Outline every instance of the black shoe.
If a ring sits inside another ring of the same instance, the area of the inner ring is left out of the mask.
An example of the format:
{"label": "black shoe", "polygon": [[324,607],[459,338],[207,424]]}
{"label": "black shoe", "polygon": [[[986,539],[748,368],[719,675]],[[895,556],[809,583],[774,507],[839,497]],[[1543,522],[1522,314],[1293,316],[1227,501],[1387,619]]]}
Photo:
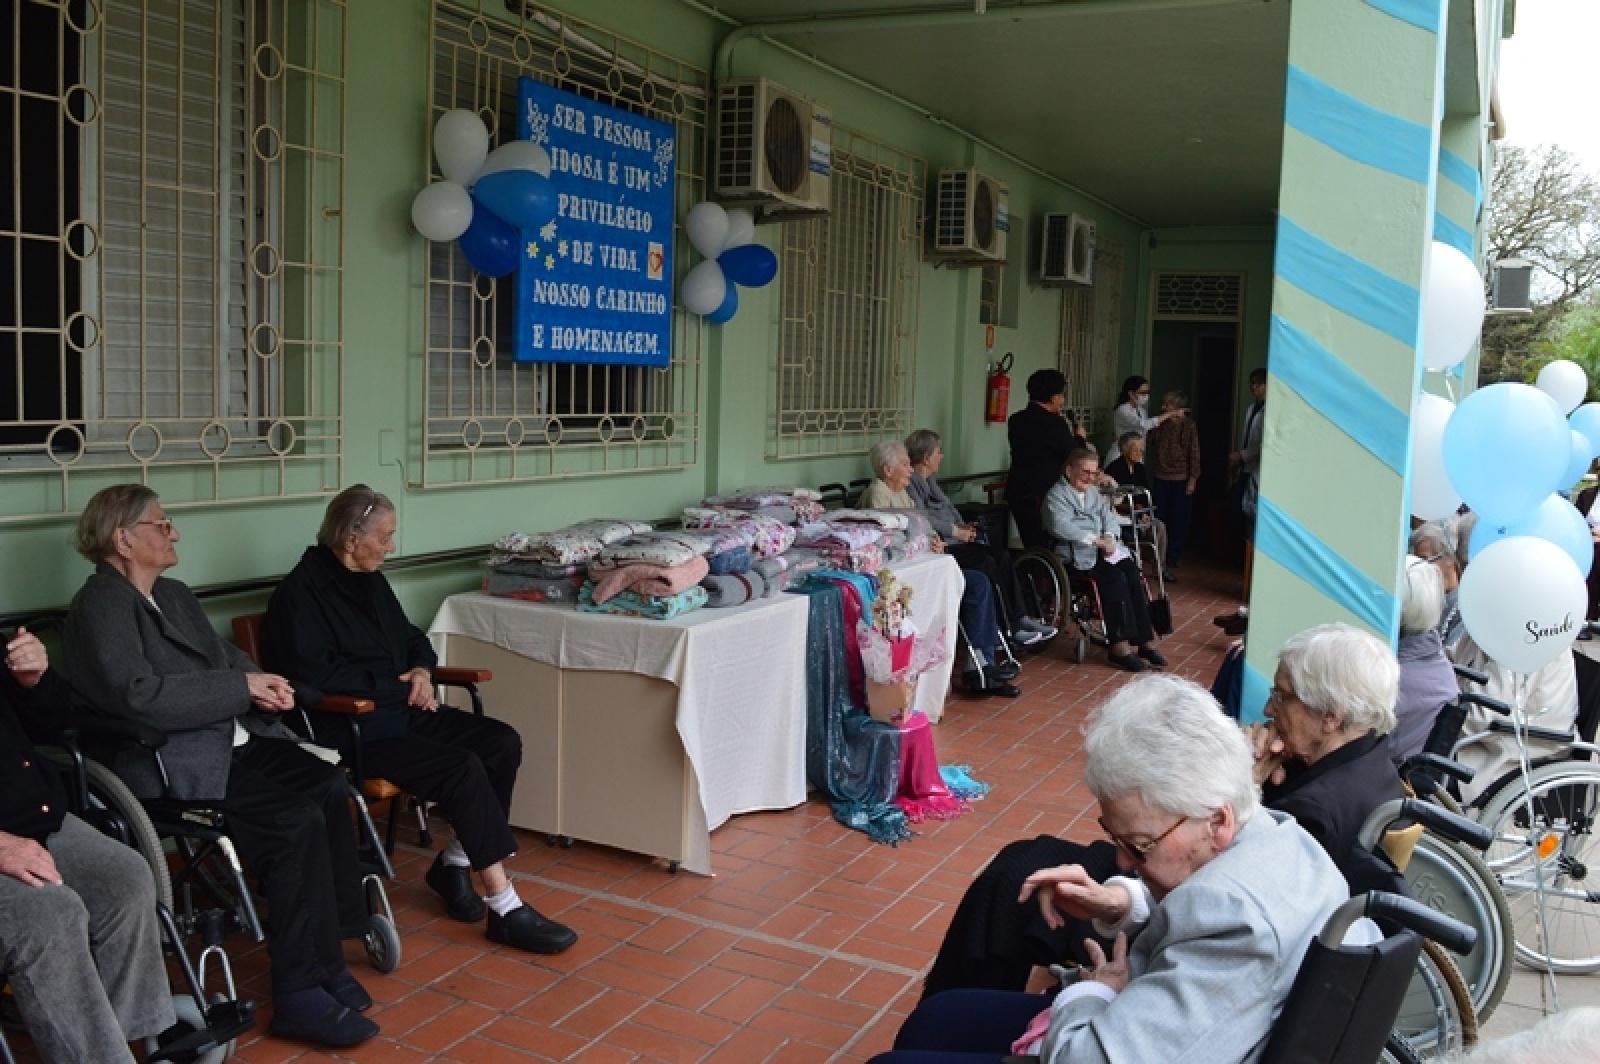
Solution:
{"label": "black shoe", "polygon": [[275,1014],[268,1032],[274,1036],[334,1048],[355,1046],[371,1038],[379,1032],[378,1025],[337,1003],[315,1020],[292,1020]]}
{"label": "black shoe", "polygon": [[1153,666],[1160,668],[1168,666],[1168,661],[1155,647],[1142,647],[1137,650],[1137,656]]}
{"label": "black shoe", "polygon": [[1224,633],[1229,636],[1236,637],[1243,635],[1247,630],[1248,622],[1248,618],[1244,616],[1237,616],[1221,626]]}
{"label": "black shoe", "polygon": [[1173,572],[1169,570],[1164,573],[1162,578],[1164,583],[1174,583],[1178,582],[1178,576]]}
{"label": "black shoe", "polygon": [[578,939],[576,932],[561,924],[544,917],[531,907],[524,904],[503,916],[490,910],[485,936],[492,942],[540,954],[558,954],[571,947]]}
{"label": "black shoe", "polygon": [[1108,654],[1109,663],[1132,673],[1141,673],[1147,670],[1145,662],[1138,656],[1134,654],[1117,655],[1113,654]]}
{"label": "black shoe", "polygon": [[364,1012],[371,1008],[374,1002],[370,995],[347,968],[337,976],[321,986],[343,1006],[356,1012]]}
{"label": "black shoe", "polygon": [[474,923],[483,920],[488,907],[472,888],[470,869],[445,863],[442,854],[435,859],[425,876],[425,882],[444,901],[447,913],[451,918],[461,922]]}
{"label": "black shoe", "polygon": [[1006,683],[1019,677],[1022,669],[1018,663],[1011,661],[996,663],[987,670],[992,677]]}

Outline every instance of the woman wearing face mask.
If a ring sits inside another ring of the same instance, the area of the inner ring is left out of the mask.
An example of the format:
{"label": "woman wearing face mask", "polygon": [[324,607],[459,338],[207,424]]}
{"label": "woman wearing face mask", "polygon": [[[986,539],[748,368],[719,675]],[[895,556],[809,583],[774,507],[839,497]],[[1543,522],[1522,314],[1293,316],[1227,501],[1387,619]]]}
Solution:
{"label": "woman wearing face mask", "polygon": [[1134,433],[1143,438],[1148,431],[1163,423],[1174,415],[1171,411],[1152,417],[1147,416],[1150,385],[1146,378],[1135,375],[1125,379],[1119,392],[1119,401],[1112,414],[1112,428],[1113,442],[1105,460],[1108,465],[1120,455],[1120,448],[1117,442],[1127,433]]}

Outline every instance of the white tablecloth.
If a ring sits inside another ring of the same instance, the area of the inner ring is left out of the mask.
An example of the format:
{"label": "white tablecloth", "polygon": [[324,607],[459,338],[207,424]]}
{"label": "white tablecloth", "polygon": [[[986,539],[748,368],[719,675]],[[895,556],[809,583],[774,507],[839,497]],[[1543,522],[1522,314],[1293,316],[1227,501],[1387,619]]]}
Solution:
{"label": "white tablecloth", "polygon": [[921,711],[934,723],[941,719],[954,662],[959,606],[965,583],[962,571],[953,559],[946,555],[934,554],[891,566],[897,577],[913,589],[912,609],[913,619],[919,631],[931,637],[943,631],[947,653],[945,662],[921,678],[916,693],[915,708]]}

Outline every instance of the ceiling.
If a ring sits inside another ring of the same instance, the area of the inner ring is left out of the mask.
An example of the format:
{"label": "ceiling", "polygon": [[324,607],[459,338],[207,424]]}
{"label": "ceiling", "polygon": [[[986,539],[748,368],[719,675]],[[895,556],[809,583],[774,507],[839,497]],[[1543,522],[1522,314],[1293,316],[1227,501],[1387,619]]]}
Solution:
{"label": "ceiling", "polygon": [[[987,13],[976,17],[970,0],[711,0],[718,10],[744,24],[797,19],[763,28],[775,38],[914,102],[928,111],[967,129],[1154,227],[1268,224],[1277,205],[1290,0],[1118,0],[1123,6],[1092,0],[1080,11],[1038,17],[1039,0],[989,0]],[[1453,0],[1451,33],[1451,72],[1446,85],[1452,108],[1476,96],[1472,0]],[[812,28],[803,20],[864,13],[908,16],[936,11],[946,24],[858,24]],[[734,58],[734,74],[758,70],[760,43],[741,45]],[[850,114],[836,110],[835,121],[850,126]]]}

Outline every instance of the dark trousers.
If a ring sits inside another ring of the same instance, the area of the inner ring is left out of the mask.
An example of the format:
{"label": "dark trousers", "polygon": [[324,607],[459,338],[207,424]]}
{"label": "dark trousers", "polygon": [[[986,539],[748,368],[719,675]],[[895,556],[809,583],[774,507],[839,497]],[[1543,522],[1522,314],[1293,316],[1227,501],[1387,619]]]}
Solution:
{"label": "dark trousers", "polygon": [[869,1064],[994,1064],[1011,1053],[1011,1044],[1024,1032],[1031,1021],[1049,1006],[1053,996],[1006,991],[965,989],[948,991],[923,1000],[905,1020],[895,1040],[894,1051],[874,1057]]}
{"label": "dark trousers", "polygon": [[367,915],[356,854],[357,842],[344,771],[308,753],[291,741],[257,737],[234,749],[225,798],[214,806],[225,814],[227,831],[247,869],[253,872],[267,904],[270,929],[268,940],[274,994],[284,994],[324,983],[345,970],[341,938],[362,932]]}
{"label": "dark trousers", "polygon": [[1019,537],[1024,547],[1029,549],[1040,548],[1048,549],[1052,542],[1043,525],[1042,514],[1043,498],[1013,497],[1008,493],[1007,504],[1017,528]]}
{"label": "dark trousers", "polygon": [[1101,557],[1092,570],[1074,570],[1074,576],[1091,578],[1097,589],[1108,638],[1112,642],[1125,641],[1140,647],[1154,640],[1154,633],[1150,618],[1148,601],[1138,565],[1130,556],[1113,565]]}
{"label": "dark trousers", "polygon": [[1025,612],[1021,590],[1015,575],[1010,548],[1004,544],[989,544],[976,542],[969,543],[946,543],[946,551],[963,570],[979,572],[986,576],[996,592],[1008,626],[1014,628]]}
{"label": "dark trousers", "polygon": [[474,869],[482,870],[512,855],[517,847],[506,820],[522,756],[520,735],[505,722],[442,706],[437,712],[408,709],[407,734],[363,744],[363,765],[367,775],[386,779],[418,798],[438,804],[455,831]]}
{"label": "dark trousers", "polygon": [[971,647],[984,653],[991,663],[995,663],[999,640],[999,634],[994,603],[993,584],[980,572],[965,572],[966,579],[959,609],[959,618],[965,635]]}
{"label": "dark trousers", "polygon": [[1193,498],[1186,490],[1187,481],[1154,479],[1152,483],[1152,493],[1157,517],[1167,526],[1167,542],[1165,564],[1169,566],[1177,564],[1190,532]]}

